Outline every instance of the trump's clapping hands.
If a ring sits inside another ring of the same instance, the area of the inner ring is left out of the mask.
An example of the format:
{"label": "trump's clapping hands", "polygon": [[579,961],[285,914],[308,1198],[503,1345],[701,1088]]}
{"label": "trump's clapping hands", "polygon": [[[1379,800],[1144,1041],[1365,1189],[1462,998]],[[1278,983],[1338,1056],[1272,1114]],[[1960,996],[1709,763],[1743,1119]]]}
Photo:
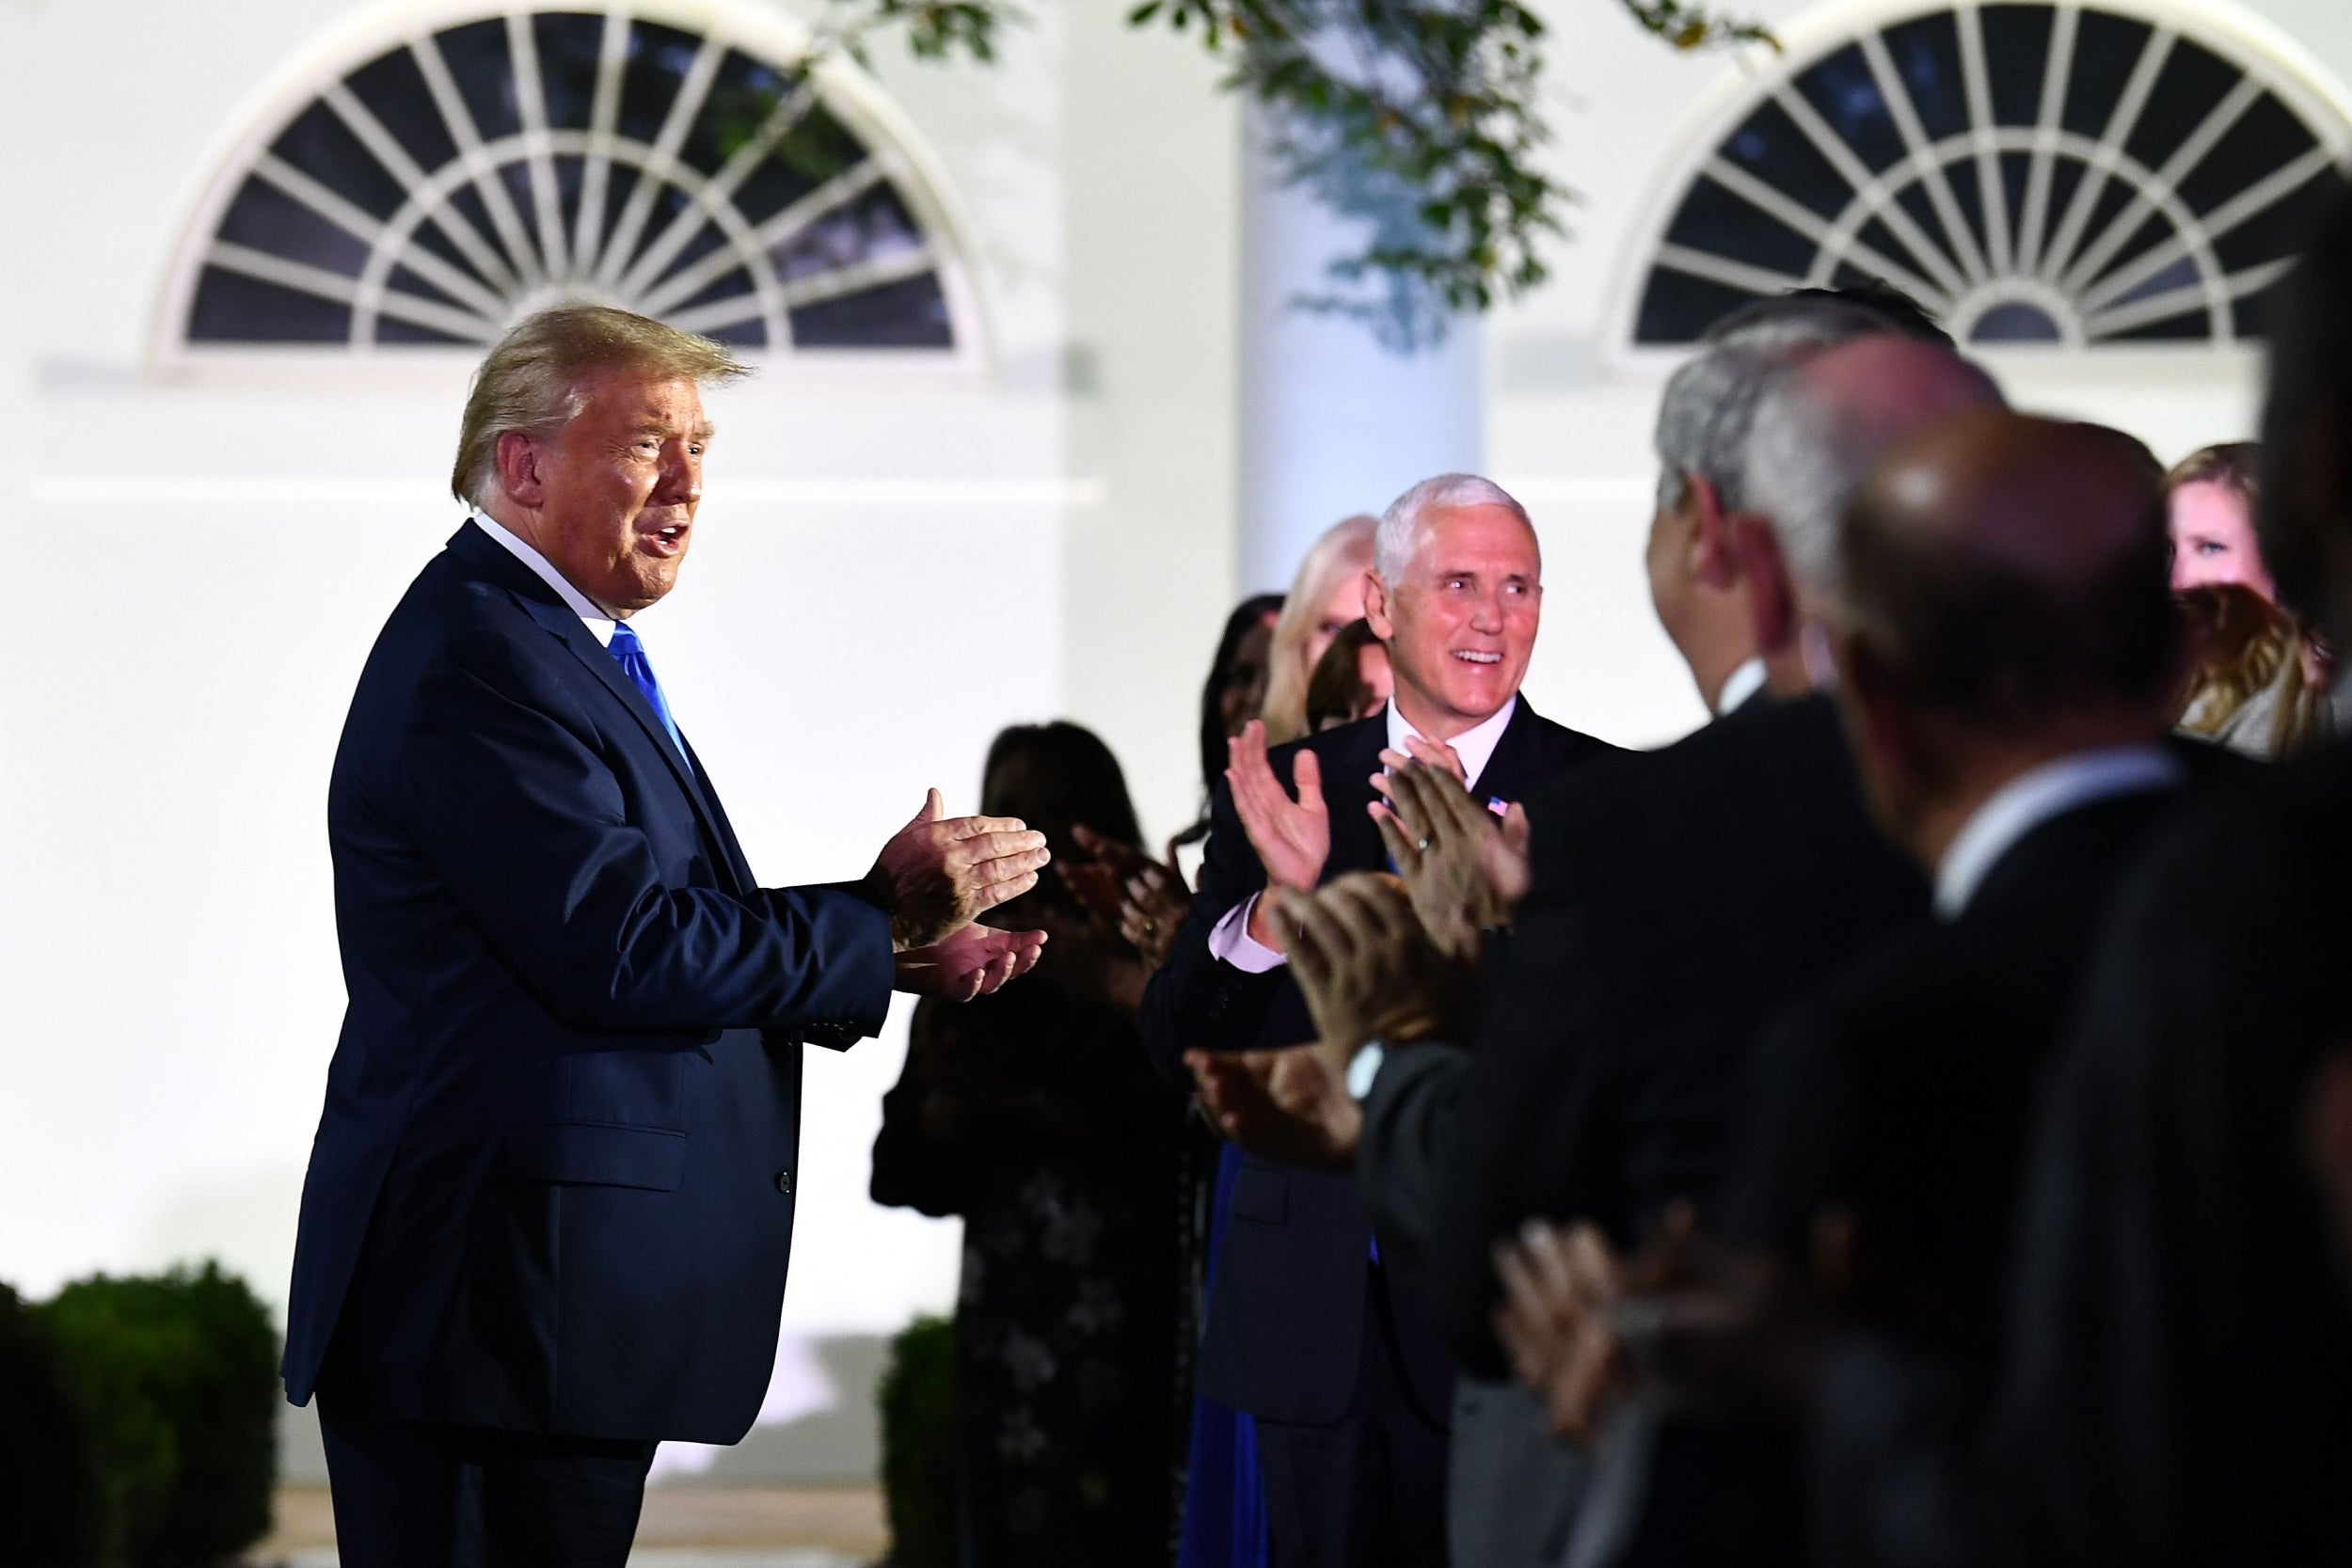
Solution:
{"label": "trump's clapping hands", "polygon": [[1044,931],[1011,932],[969,923],[936,942],[898,952],[894,958],[894,987],[898,990],[961,1003],[993,991],[1035,966],[1047,938]]}
{"label": "trump's clapping hands", "polygon": [[1017,818],[978,816],[946,818],[941,792],[932,788],[921,812],[885,844],[866,881],[890,913],[894,948],[898,954],[937,945],[991,909],[1032,889],[1050,857],[1043,833],[1029,830]]}

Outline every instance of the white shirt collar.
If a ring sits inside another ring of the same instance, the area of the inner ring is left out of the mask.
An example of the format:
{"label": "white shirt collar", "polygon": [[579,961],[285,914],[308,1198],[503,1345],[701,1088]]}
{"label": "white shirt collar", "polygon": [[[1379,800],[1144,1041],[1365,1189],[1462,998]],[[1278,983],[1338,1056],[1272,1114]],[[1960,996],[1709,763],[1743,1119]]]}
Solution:
{"label": "white shirt collar", "polygon": [[[1461,761],[1469,786],[1475,787],[1517,709],[1520,698],[1516,695],[1492,716],[1447,741]],[[1386,710],[1388,744],[1391,750],[1405,751],[1405,738],[1421,735],[1403,716],[1391,697]]]}
{"label": "white shirt collar", "polygon": [[1935,880],[1935,910],[1947,920],[1963,912],[1994,865],[2021,840],[2043,823],[2069,812],[2110,797],[2173,787],[2185,771],[2179,759],[2158,743],[2137,743],[2080,752],[2048,762],[2019,775],[1988,798],[1965,822],[1938,864]]}
{"label": "white shirt collar", "polygon": [[1713,710],[1717,717],[1727,715],[1741,705],[1766,684],[1768,673],[1765,660],[1759,656],[1754,656],[1741,663],[1726,677],[1717,695]]}
{"label": "white shirt collar", "polygon": [[471,520],[492,539],[503,546],[550,586],[578,615],[600,644],[610,645],[616,622],[566,579],[539,551],[477,508],[471,514]]}

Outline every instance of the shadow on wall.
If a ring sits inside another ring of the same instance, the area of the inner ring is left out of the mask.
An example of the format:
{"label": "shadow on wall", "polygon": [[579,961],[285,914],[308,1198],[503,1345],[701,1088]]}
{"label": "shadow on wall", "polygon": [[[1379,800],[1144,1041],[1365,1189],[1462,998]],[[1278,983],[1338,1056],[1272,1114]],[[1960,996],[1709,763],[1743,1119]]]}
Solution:
{"label": "shadow on wall", "polygon": [[[760,1418],[741,1443],[731,1447],[665,1443],[656,1460],[654,1484],[699,1486],[826,1486],[877,1483],[880,1474],[876,1393],[888,1351],[887,1338],[861,1335],[811,1338],[787,1335],[779,1347],[776,1373]],[[279,1481],[284,1486],[325,1485],[326,1474],[314,1407],[282,1406],[279,1427]]]}

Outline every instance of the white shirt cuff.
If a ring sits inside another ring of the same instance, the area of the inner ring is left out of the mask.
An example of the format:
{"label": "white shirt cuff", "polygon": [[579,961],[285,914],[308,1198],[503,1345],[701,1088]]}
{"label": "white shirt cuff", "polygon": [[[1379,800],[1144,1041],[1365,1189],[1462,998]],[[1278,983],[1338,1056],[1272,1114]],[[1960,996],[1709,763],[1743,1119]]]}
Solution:
{"label": "white shirt cuff", "polygon": [[1361,1101],[1370,1094],[1385,1058],[1384,1045],[1375,1039],[1363,1046],[1351,1060],[1346,1077],[1346,1088],[1355,1101]]}
{"label": "white shirt cuff", "polygon": [[1255,894],[1221,917],[1210,934],[1208,944],[1211,955],[1246,973],[1256,974],[1270,972],[1287,962],[1284,955],[1259,942],[1248,935],[1248,926],[1259,895]]}

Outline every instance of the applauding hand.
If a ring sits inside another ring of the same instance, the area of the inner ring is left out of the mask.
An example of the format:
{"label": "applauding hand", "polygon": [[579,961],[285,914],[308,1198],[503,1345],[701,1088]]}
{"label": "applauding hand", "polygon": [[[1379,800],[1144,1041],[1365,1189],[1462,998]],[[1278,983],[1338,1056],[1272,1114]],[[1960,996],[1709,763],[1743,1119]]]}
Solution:
{"label": "applauding hand", "polygon": [[1502,1290],[1493,1324],[1518,1381],[1544,1396],[1556,1433],[1581,1441],[1594,1433],[1611,1402],[1630,1389],[1632,1381],[1608,1314],[1624,1291],[1624,1271],[1600,1230],[1588,1223],[1567,1227],[1531,1219],[1517,1239],[1497,1243],[1495,1260]]}
{"label": "applauding hand", "polygon": [[1291,1164],[1342,1168],[1353,1164],[1361,1130],[1361,1114],[1346,1086],[1344,1068],[1317,1046],[1286,1049],[1240,1053],[1188,1052],[1184,1059],[1198,1085],[1202,1106],[1226,1138],[1251,1152]]}
{"label": "applauding hand", "polygon": [[1319,1044],[1344,1072],[1346,1063],[1374,1036],[1398,1043],[1460,1033],[1473,975],[1466,965],[1440,952],[1422,930],[1408,898],[1395,878],[1375,873],[1352,873],[1310,895],[1282,890],[1273,895],[1279,918],[1291,927],[1291,968],[1319,1031]]}
{"label": "applauding hand", "polygon": [[[1237,816],[1265,871],[1270,889],[1311,890],[1316,885],[1329,853],[1330,832],[1327,810],[1322,795],[1319,760],[1311,750],[1302,747],[1294,753],[1295,800],[1276,776],[1269,762],[1263,723],[1253,720],[1229,742],[1230,765],[1226,774]],[[1250,936],[1279,950],[1283,945],[1279,927],[1267,919],[1263,899],[1251,915]]]}
{"label": "applauding hand", "polygon": [[894,989],[920,995],[935,996],[951,1002],[964,1002],[993,992],[1035,966],[1047,938],[1043,931],[1010,932],[969,923],[936,942],[898,952],[894,960]]}
{"label": "applauding hand", "polygon": [[1103,834],[1081,823],[1071,830],[1077,845],[1092,858],[1083,863],[1057,863],[1057,871],[1099,927],[1123,939],[1138,954],[1147,972],[1157,969],[1165,960],[1190,903],[1179,877],[1168,866],[1152,860],[1136,847]]}
{"label": "applauding hand", "polygon": [[894,949],[899,953],[934,946],[990,909],[1030,890],[1050,858],[1044,835],[1009,817],[946,818],[941,792],[934,788],[914,818],[885,844],[866,882],[891,918]]}
{"label": "applauding hand", "polygon": [[1482,929],[1508,925],[1529,884],[1527,817],[1516,804],[1499,820],[1470,795],[1451,769],[1384,751],[1390,770],[1372,781],[1385,800],[1373,803],[1372,813],[1422,925],[1442,952],[1464,960],[1475,958]]}

